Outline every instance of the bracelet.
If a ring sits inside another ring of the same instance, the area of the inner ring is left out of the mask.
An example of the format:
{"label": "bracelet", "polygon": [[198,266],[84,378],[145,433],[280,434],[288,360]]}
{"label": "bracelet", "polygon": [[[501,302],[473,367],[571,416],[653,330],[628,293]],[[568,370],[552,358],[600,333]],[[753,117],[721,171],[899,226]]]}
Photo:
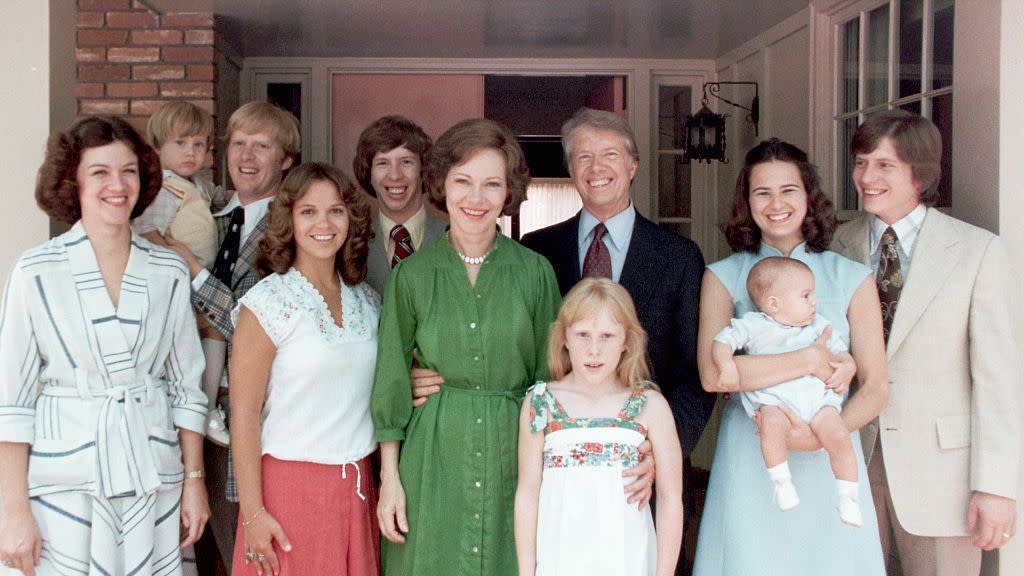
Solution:
{"label": "bracelet", "polygon": [[265,507],[261,506],[252,516],[249,520],[242,522],[243,527],[247,527],[259,517],[265,511]]}
{"label": "bracelet", "polygon": [[205,477],[203,470],[197,469],[188,472],[185,476],[186,479],[201,479]]}

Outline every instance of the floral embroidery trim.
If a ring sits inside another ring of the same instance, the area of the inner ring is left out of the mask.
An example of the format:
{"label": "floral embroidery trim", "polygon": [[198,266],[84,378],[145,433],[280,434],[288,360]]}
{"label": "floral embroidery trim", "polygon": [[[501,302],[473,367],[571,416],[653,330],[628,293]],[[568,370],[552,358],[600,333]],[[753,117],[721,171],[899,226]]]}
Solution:
{"label": "floral embroidery trim", "polygon": [[637,447],[627,444],[616,442],[601,443],[597,442],[582,442],[560,450],[545,447],[543,455],[543,468],[596,467],[609,467],[620,466],[624,468],[633,468],[640,462]]}
{"label": "floral embroidery trim", "polygon": [[287,328],[301,314],[313,320],[319,332],[329,343],[364,340],[372,336],[379,319],[380,301],[378,296],[364,284],[353,286],[341,285],[343,326],[336,325],[325,300],[316,288],[296,268],[290,268],[287,274],[268,276],[239,301],[256,314],[264,328],[275,342],[279,342],[288,332]]}

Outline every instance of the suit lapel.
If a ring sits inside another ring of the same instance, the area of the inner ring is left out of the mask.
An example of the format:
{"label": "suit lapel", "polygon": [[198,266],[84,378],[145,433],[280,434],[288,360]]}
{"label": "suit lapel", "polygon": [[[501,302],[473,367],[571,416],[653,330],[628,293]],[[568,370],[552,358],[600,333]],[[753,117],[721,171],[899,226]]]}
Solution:
{"label": "suit lapel", "polygon": [[891,360],[900,346],[929,304],[942,287],[946,278],[951,275],[959,262],[962,249],[959,245],[959,238],[951,233],[946,216],[933,208],[929,208],[919,236],[914,248],[908,276],[900,296],[887,347],[887,357]]}
{"label": "suit lapel", "polygon": [[563,295],[580,281],[581,275],[579,256],[578,236],[581,212],[577,212],[566,227],[562,239],[566,248],[560,250],[556,250],[551,253],[558,258],[551,262],[559,281]]}
{"label": "suit lapel", "polygon": [[651,256],[657,254],[657,246],[652,245],[650,235],[646,229],[648,225],[655,226],[637,212],[630,241],[619,282],[630,293],[637,309],[643,309],[652,289],[652,282],[648,282],[652,275],[648,265],[652,261]]}
{"label": "suit lapel", "polygon": [[850,259],[861,263],[870,266],[869,239],[869,229],[870,217],[862,214],[840,229],[835,238],[834,244],[837,252]]}
{"label": "suit lapel", "polygon": [[240,249],[233,272],[231,289],[233,291],[243,277],[254,269],[259,252],[259,245],[265,233],[269,212],[260,219]]}

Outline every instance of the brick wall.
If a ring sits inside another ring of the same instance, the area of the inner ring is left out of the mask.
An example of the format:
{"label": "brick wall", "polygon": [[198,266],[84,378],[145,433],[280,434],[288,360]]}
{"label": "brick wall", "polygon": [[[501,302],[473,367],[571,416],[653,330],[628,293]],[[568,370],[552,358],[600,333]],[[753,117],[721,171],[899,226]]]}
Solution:
{"label": "brick wall", "polygon": [[77,77],[76,88],[79,115],[117,115],[125,118],[143,132],[149,115],[164,102],[172,100],[188,100],[216,115],[215,83],[214,22],[212,13],[183,13],[167,12],[159,16],[135,0],[77,0],[76,42]]}

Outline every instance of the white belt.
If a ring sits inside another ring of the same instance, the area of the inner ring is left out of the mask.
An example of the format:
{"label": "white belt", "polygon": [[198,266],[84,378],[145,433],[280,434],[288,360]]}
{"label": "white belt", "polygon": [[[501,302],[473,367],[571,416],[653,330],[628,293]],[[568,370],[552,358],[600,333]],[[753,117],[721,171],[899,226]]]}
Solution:
{"label": "white belt", "polygon": [[102,401],[98,416],[95,431],[95,443],[97,450],[97,494],[109,498],[133,493],[138,496],[154,491],[161,485],[155,458],[150,446],[148,429],[137,403],[140,398],[145,405],[151,405],[154,393],[161,392],[166,383],[147,374],[142,376],[132,384],[107,387],[99,377],[81,368],[75,368],[75,387],[52,385],[45,386],[40,393],[46,396],[65,398],[78,398],[84,401]]}

